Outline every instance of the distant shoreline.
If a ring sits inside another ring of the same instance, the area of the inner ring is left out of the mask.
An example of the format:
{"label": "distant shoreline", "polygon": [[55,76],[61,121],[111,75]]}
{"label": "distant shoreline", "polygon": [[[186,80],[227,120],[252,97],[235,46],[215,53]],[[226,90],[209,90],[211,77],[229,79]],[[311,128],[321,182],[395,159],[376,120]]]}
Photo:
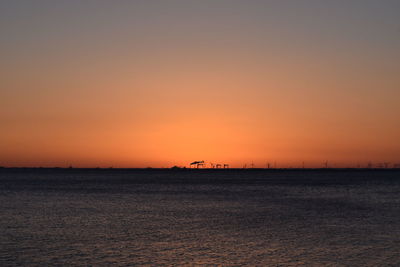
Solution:
{"label": "distant shoreline", "polygon": [[108,168],[102,167],[12,167],[0,166],[0,171],[3,170],[51,170],[74,171],[173,171],[192,171],[199,172],[216,171],[220,172],[221,171],[225,172],[234,171],[299,171],[400,171],[400,168],[360,168],[353,167],[347,168],[224,168],[172,168],[155,168],[151,167],[141,168],[122,168],[112,167]]}

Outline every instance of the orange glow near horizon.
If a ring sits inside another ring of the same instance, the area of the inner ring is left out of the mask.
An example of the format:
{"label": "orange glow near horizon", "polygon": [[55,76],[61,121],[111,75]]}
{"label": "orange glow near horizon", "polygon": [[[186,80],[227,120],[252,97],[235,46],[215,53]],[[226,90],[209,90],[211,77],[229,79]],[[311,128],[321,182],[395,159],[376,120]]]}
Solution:
{"label": "orange glow near horizon", "polygon": [[[186,25],[175,16],[176,9],[160,14],[151,12],[152,6],[134,16],[118,9],[107,25],[98,13],[81,16],[82,28],[68,28],[73,21],[67,16],[57,19],[58,27],[51,28],[53,17],[39,18],[32,25],[38,32],[24,32],[17,23],[12,30],[23,37],[11,36],[10,43],[3,42],[2,52],[5,56],[0,65],[2,75],[0,97],[0,166],[155,167],[187,166],[191,161],[200,160],[216,163],[228,163],[232,167],[250,166],[265,167],[267,162],[283,167],[300,167],[304,161],[306,167],[320,167],[327,159],[332,167],[356,166],[383,162],[400,163],[400,107],[398,103],[400,96],[399,55],[397,46],[392,45],[399,40],[379,30],[370,34],[380,34],[383,43],[369,45],[365,40],[354,39],[352,32],[336,33],[334,22],[313,23],[311,29],[304,16],[304,29],[289,19],[282,22],[279,17],[268,16],[238,5],[236,12],[219,14],[224,10],[205,11],[210,21],[204,21],[203,17],[184,17]],[[274,28],[266,18],[274,19],[281,26]],[[134,6],[124,8],[134,12]],[[365,32],[363,38],[367,39],[369,32]]]}

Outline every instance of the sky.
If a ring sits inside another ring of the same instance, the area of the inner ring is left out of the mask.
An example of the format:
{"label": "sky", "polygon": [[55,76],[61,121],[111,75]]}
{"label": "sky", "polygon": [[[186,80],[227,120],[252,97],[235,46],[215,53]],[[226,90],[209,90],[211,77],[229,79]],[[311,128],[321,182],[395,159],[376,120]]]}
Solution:
{"label": "sky", "polygon": [[298,166],[319,167],[327,160],[333,168],[383,162],[400,163],[400,15],[400,0],[368,1],[255,0],[149,1],[0,1],[0,166],[155,167],[187,166],[193,160],[229,164],[233,167],[249,166],[266,167],[267,161],[280,167],[294,167]]}

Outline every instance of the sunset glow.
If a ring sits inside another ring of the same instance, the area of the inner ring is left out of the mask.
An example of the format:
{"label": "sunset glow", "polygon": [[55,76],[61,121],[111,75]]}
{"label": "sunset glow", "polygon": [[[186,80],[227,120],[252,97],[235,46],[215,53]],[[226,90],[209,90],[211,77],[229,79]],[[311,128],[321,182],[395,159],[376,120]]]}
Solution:
{"label": "sunset glow", "polygon": [[327,160],[337,167],[365,165],[369,162],[400,162],[400,32],[399,1],[353,1],[345,5],[315,1],[305,1],[299,6],[296,1],[162,1],[93,2],[66,1],[62,4],[50,1],[24,2],[5,1],[0,4],[0,55],[0,89],[0,166],[155,167],[187,166],[193,159],[209,162],[228,163],[233,167],[241,167],[245,164],[265,167],[268,162],[283,167],[300,167],[304,161],[307,167],[320,167]]}

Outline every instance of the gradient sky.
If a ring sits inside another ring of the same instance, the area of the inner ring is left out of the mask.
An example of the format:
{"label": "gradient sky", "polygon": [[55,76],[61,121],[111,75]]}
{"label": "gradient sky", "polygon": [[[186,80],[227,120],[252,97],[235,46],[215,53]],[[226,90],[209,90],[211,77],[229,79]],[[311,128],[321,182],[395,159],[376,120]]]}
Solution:
{"label": "gradient sky", "polygon": [[217,0],[185,1],[12,1],[0,1],[0,165],[11,166],[158,167],[185,165],[194,160],[225,163],[238,167],[254,162],[255,166],[264,167],[267,161],[282,167],[305,165],[319,167],[326,159],[334,166],[349,166],[369,162],[400,162],[400,1],[340,1],[282,1]]}

